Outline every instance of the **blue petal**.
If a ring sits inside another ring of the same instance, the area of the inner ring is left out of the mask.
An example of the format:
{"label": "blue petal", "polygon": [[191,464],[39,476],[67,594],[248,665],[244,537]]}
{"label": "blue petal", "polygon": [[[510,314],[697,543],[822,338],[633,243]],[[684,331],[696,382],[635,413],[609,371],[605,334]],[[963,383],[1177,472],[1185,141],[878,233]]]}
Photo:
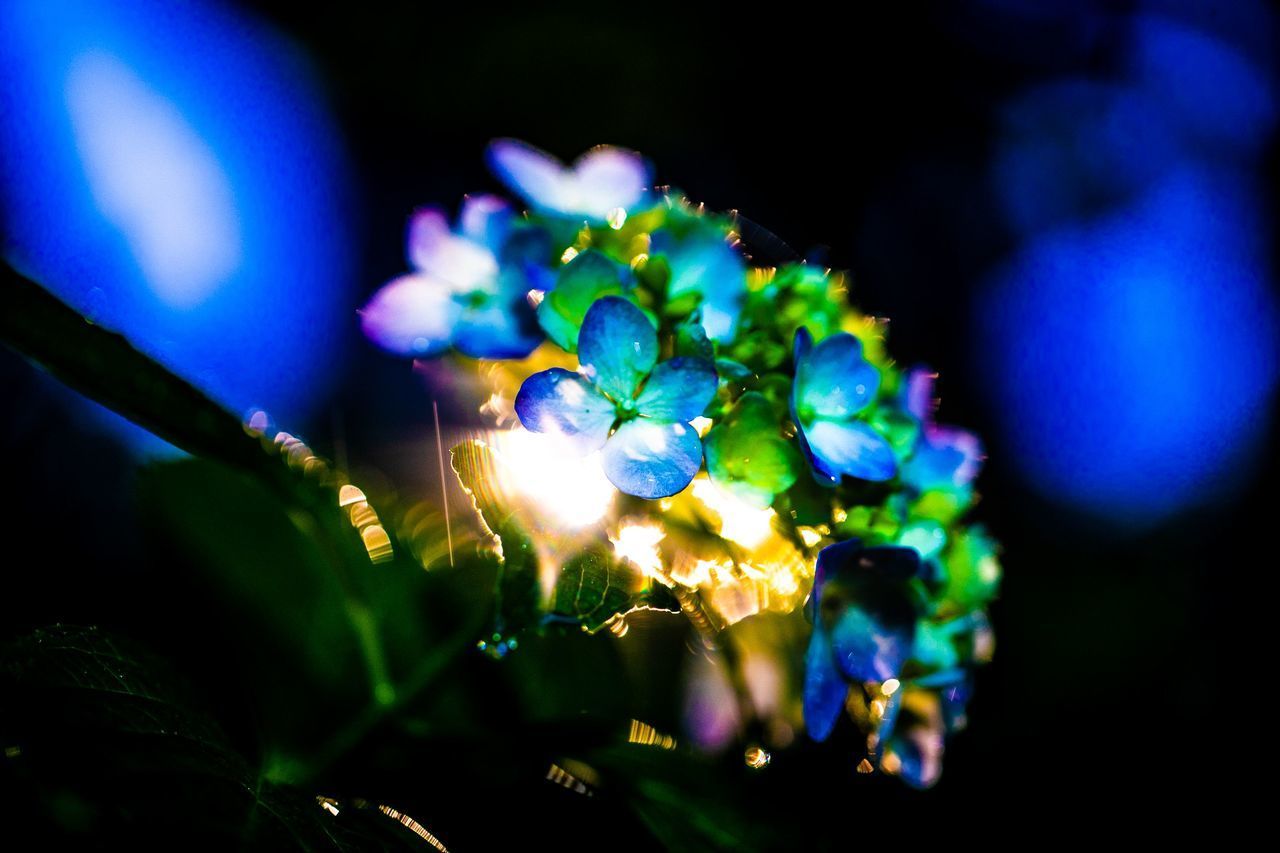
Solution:
{"label": "blue petal", "polygon": [[886,624],[857,605],[850,605],[845,607],[830,629],[833,652],[838,665],[849,678],[858,681],[882,681],[898,677],[911,652],[914,638],[913,627]]}
{"label": "blue petal", "polygon": [[797,328],[793,344],[793,363],[797,367],[807,358],[813,347],[813,339],[811,334],[806,327],[802,327]]}
{"label": "blue petal", "polygon": [[383,349],[399,355],[421,357],[436,355],[450,346],[461,308],[453,298],[453,289],[447,284],[423,274],[411,274],[399,277],[380,288],[360,313],[362,328],[365,335]]}
{"label": "blue petal", "polygon": [[495,175],[513,191],[522,197],[534,208],[559,212],[565,201],[566,171],[559,159],[535,147],[514,139],[499,139],[490,143],[486,153],[488,165]]}
{"label": "blue petal", "polygon": [[516,412],[522,424],[530,431],[564,435],[574,440],[584,452],[597,449],[605,443],[616,416],[614,405],[597,391],[593,385],[574,372],[559,368],[552,368],[529,376],[521,386],[515,401]]}
{"label": "blue petal", "polygon": [[915,639],[919,609],[909,585],[920,569],[919,557],[915,549],[891,546],[864,548],[855,540],[826,547],[820,552],[815,570],[815,626],[828,633],[834,661],[846,677],[855,681],[881,681],[898,676],[911,653]]}
{"label": "blue petal", "polygon": [[692,357],[677,357],[660,364],[653,370],[643,390],[635,401],[638,414],[660,421],[674,421],[687,422],[701,415],[716,393],[718,385],[717,374],[712,362],[702,358]]}
{"label": "blue petal", "polygon": [[815,624],[811,636],[806,658],[803,704],[804,719],[810,737],[819,742],[826,740],[833,729],[845,704],[848,691],[848,685],[836,668],[828,637],[820,625]]}
{"label": "blue petal", "polygon": [[499,197],[487,194],[481,194],[466,197],[459,215],[459,229],[462,235],[474,242],[486,246],[495,253],[502,247],[511,228],[514,217],[514,212],[509,204]]}
{"label": "blue petal", "polygon": [[614,485],[627,494],[649,499],[667,497],[684,489],[698,472],[702,459],[702,446],[696,431],[684,423],[662,423],[639,418],[623,423],[605,444],[602,461],[605,474]]}
{"label": "blue petal", "polygon": [[[828,545],[819,552],[814,571],[813,593],[810,599],[810,605],[814,607],[821,597],[826,581],[844,571],[845,567],[854,565],[857,558],[866,550],[860,539],[852,538]],[[812,611],[809,615],[813,617]]]}
{"label": "blue petal", "polygon": [[541,343],[543,337],[531,307],[521,298],[506,305],[496,300],[491,300],[481,307],[469,308],[463,311],[454,333],[454,345],[457,350],[470,357],[489,359],[517,359],[526,357]]}
{"label": "blue petal", "polygon": [[611,146],[600,146],[583,154],[574,164],[573,171],[576,181],[576,209],[572,212],[602,220],[615,208],[630,209],[641,201],[652,179],[650,167],[644,158],[636,152]]}
{"label": "blue petal", "polygon": [[925,367],[915,367],[908,373],[903,384],[902,405],[920,424],[931,424],[935,407],[934,386],[938,375]]}
{"label": "blue petal", "polygon": [[434,207],[417,210],[410,220],[408,231],[408,254],[411,264],[420,271],[449,283],[458,291],[489,290],[493,288],[499,270],[497,258],[488,247],[464,237],[453,234],[443,213]]}
{"label": "blue petal", "polygon": [[701,306],[702,325],[711,340],[724,340],[732,337],[746,291],[745,264],[736,250],[722,239],[701,239],[672,250],[667,255],[671,276],[668,291],[669,298],[674,299],[688,292],[701,294]]}
{"label": "blue petal", "polygon": [[654,367],[658,353],[657,334],[646,315],[632,303],[619,297],[609,296],[597,300],[586,313],[578,338],[578,353],[583,373],[607,394],[619,402],[632,400],[640,383]]}
{"label": "blue petal", "polygon": [[892,478],[896,469],[896,461],[891,447],[887,441],[868,425],[859,421],[841,422],[819,420],[801,425],[802,447],[806,452],[820,481],[836,486],[843,475],[870,481],[882,481]]}
{"label": "blue petal", "polygon": [[966,431],[947,427],[932,427],[927,429],[914,454],[903,466],[903,480],[920,491],[941,488],[962,488],[976,479],[984,452],[980,440],[974,435]]}
{"label": "blue petal", "polygon": [[510,139],[499,139],[491,143],[487,152],[488,164],[498,177],[533,207],[544,212],[566,216],[580,216],[601,222],[614,207],[629,208],[640,201],[651,179],[649,167],[640,155],[624,149],[602,146],[587,152],[570,168],[566,168],[557,158],[528,144]]}
{"label": "blue petal", "polygon": [[898,730],[888,743],[887,749],[897,760],[896,774],[910,786],[920,789],[931,787],[939,780],[942,770],[942,757],[944,749],[944,733],[942,723],[935,713],[926,718],[913,718],[909,723],[898,726]]}
{"label": "blue petal", "polygon": [[795,404],[802,417],[847,418],[862,410],[873,399],[880,384],[879,371],[863,357],[861,342],[851,334],[839,333],[822,340],[798,362],[794,387]]}

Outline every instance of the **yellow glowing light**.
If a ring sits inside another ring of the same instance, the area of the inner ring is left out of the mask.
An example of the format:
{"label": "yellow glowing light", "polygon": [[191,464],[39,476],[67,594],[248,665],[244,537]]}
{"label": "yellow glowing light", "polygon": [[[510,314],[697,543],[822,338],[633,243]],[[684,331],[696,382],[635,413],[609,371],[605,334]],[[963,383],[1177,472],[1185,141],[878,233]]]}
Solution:
{"label": "yellow glowing light", "polygon": [[711,582],[714,574],[729,568],[710,560],[695,560],[692,565],[673,566],[669,576],[679,584],[692,589]]}
{"label": "yellow glowing light", "polygon": [[372,562],[379,563],[391,559],[393,555],[393,549],[389,536],[383,527],[379,524],[374,523],[361,529],[360,534]]}
{"label": "yellow glowing light", "polygon": [[978,564],[978,573],[981,580],[987,584],[993,584],[999,579],[1000,571],[1000,566],[998,561],[994,556],[988,555],[980,560]]}
{"label": "yellow glowing light", "polygon": [[633,521],[624,521],[618,531],[616,537],[609,537],[618,558],[629,561],[645,572],[648,576],[665,580],[661,557],[656,546],[666,537],[663,529],[659,526]]}
{"label": "yellow glowing light", "polygon": [[857,772],[861,774],[869,774],[874,772],[874,767],[868,759],[864,757],[859,763],[857,767]]}
{"label": "yellow glowing light", "polygon": [[822,535],[815,529],[811,527],[798,527],[797,531],[806,547],[812,547],[822,540]]}
{"label": "yellow glowing light", "polygon": [[746,749],[744,756],[745,763],[750,768],[758,770],[768,766],[771,760],[771,754],[760,746],[752,745]]}
{"label": "yellow glowing light", "polygon": [[719,575],[713,575],[712,584],[703,593],[706,602],[726,627],[761,612],[767,604],[768,588],[752,578],[746,577],[736,577],[726,572]]}
{"label": "yellow glowing light", "polygon": [[570,246],[562,253],[561,260],[562,263],[566,264],[573,260],[579,253],[577,249],[571,246]]}
{"label": "yellow glowing light", "polygon": [[776,514],[771,508],[757,509],[715,486],[709,479],[698,479],[693,483],[693,494],[706,506],[718,515],[721,521],[720,533],[722,537],[749,549],[760,546],[772,533],[772,520]]}
{"label": "yellow glowing light", "polygon": [[672,736],[663,734],[650,725],[641,721],[633,719],[631,723],[628,742],[637,744],[657,746],[665,750],[672,750],[677,746],[676,741]]}
{"label": "yellow glowing light", "polygon": [[838,524],[844,522],[847,518],[847,511],[841,507],[837,507],[833,510],[832,517],[833,521]]}
{"label": "yellow glowing light", "polygon": [[627,217],[627,211],[621,207],[616,207],[609,210],[606,215],[606,221],[613,230],[618,230],[622,228],[626,221]]}
{"label": "yellow glowing light", "polygon": [[892,696],[900,687],[900,681],[895,678],[890,678],[881,685],[881,692],[886,696]]}
{"label": "yellow glowing light", "polygon": [[646,263],[649,258],[648,254],[643,252],[635,255],[630,261],[630,265],[633,270],[638,269]]}
{"label": "yellow glowing light", "polygon": [[340,487],[338,497],[340,507],[347,507],[356,503],[366,501],[366,496],[359,488],[351,484],[347,484]]}
{"label": "yellow glowing light", "polygon": [[545,778],[549,781],[580,794],[592,796],[592,792],[586,783],[570,772],[556,764],[552,763]]}
{"label": "yellow glowing light", "polygon": [[396,821],[422,838],[435,848],[442,853],[447,853],[447,849],[440,840],[419,823],[411,817],[400,812],[395,809],[385,805],[378,805],[378,811]]}
{"label": "yellow glowing light", "polygon": [[695,429],[700,437],[705,437],[707,433],[713,425],[712,419],[700,416],[693,419],[690,423]]}
{"label": "yellow glowing light", "polygon": [[768,583],[771,590],[776,596],[787,598],[794,596],[799,592],[799,584],[795,574],[785,565],[773,565],[768,574]]}
{"label": "yellow glowing light", "polygon": [[608,513],[617,491],[603,473],[598,452],[583,456],[564,437],[545,433],[533,433],[520,428],[492,433],[488,442],[503,464],[502,486],[511,489],[524,498],[535,513],[547,516],[564,528],[579,528],[596,522]]}

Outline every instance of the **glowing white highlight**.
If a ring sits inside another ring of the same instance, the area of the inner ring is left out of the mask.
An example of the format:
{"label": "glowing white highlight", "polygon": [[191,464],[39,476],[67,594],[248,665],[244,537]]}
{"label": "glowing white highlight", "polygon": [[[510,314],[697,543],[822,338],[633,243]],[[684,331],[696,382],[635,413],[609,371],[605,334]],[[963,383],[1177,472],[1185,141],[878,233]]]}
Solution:
{"label": "glowing white highlight", "polygon": [[193,308],[207,299],[241,266],[241,229],[231,184],[210,145],[195,131],[175,105],[150,88],[132,69],[108,53],[94,52],[82,54],[71,64],[65,84],[65,95],[76,144],[92,194],[104,217],[122,232],[150,288],[165,304],[179,309]]}
{"label": "glowing white highlight", "polygon": [[533,510],[565,528],[580,528],[600,520],[610,509],[617,490],[603,474],[599,451],[585,456],[568,440],[556,434],[530,432],[522,428],[494,433],[490,442],[500,456],[504,470],[504,484],[526,499]]}

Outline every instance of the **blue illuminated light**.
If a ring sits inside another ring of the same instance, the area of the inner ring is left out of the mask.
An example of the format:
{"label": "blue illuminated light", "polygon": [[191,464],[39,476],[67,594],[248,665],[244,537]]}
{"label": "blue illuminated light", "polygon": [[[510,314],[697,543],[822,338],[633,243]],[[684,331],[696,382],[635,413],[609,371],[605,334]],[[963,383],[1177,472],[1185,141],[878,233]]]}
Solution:
{"label": "blue illuminated light", "polygon": [[1256,156],[1276,126],[1276,92],[1266,59],[1274,16],[1262,5],[1246,1],[1197,21],[1193,9],[1182,17],[1147,12],[1108,18],[1119,46],[1114,79],[1063,77],[1020,93],[1005,109],[993,177],[1007,226],[1025,242],[979,296],[975,312],[977,359],[1010,459],[1029,485],[1054,501],[1138,529],[1187,509],[1215,503],[1248,478],[1249,462],[1266,436],[1277,379],[1278,329],[1273,275],[1265,245],[1269,222]]}
{"label": "blue illuminated light", "polygon": [[1030,485],[1053,499],[1128,523],[1154,522],[1180,510],[1210,502],[1231,486],[1268,432],[1267,415],[1277,379],[1277,311],[1260,242],[1260,199],[1244,177],[1226,172],[1188,169],[1175,172],[1130,206],[1089,223],[1047,232],[1033,241],[988,288],[976,308],[983,371],[993,376],[992,397],[1005,444]]}
{"label": "blue illuminated light", "polygon": [[345,161],[310,74],[290,44],[245,14],[200,3],[17,0],[0,6],[0,164],[8,260],[105,326],[114,327],[237,412],[261,405],[286,423],[305,417],[335,375],[354,322]]}

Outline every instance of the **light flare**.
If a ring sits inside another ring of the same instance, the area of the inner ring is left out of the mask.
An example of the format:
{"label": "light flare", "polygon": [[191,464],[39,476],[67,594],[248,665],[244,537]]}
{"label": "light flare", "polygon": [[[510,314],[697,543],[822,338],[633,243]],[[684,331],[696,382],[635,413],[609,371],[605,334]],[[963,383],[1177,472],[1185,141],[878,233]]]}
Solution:
{"label": "light flare", "polygon": [[623,520],[616,535],[609,538],[614,547],[616,556],[620,559],[629,561],[642,570],[647,576],[667,582],[667,578],[657,546],[666,536],[661,526],[634,520]]}
{"label": "light flare", "polygon": [[772,508],[758,509],[717,487],[708,479],[699,479],[694,481],[692,488],[694,496],[720,518],[720,536],[749,550],[758,547],[766,541],[773,531],[772,522],[775,516]]}
{"label": "light flare", "polygon": [[611,508],[617,490],[603,474],[599,451],[583,456],[565,437],[547,433],[535,433],[519,427],[509,430],[492,432],[486,441],[504,466],[502,487],[513,492],[535,514],[565,529],[581,528],[599,521]]}

